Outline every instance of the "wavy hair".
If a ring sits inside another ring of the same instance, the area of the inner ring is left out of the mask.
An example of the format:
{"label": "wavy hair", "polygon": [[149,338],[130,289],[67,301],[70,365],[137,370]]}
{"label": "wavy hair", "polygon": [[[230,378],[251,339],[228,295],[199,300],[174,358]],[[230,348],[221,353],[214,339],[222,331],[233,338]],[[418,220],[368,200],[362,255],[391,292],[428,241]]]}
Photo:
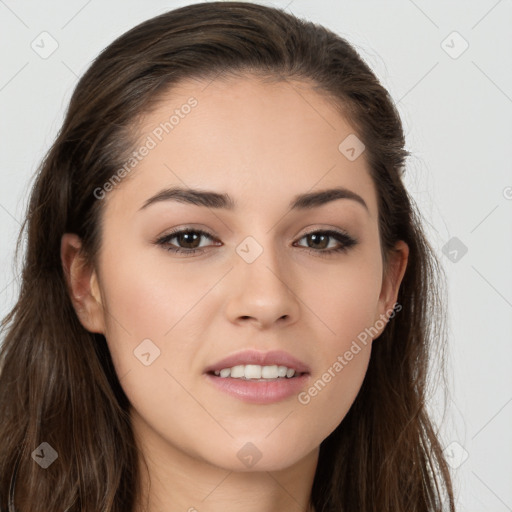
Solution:
{"label": "wavy hair", "polygon": [[[117,378],[104,336],[89,332],[81,325],[70,300],[60,256],[61,235],[70,231],[82,238],[85,253],[92,263],[101,244],[102,203],[93,194],[122,166],[137,141],[137,122],[166,92],[186,78],[201,79],[252,74],[267,80],[301,80],[326,96],[364,142],[369,169],[378,194],[379,232],[384,264],[396,241],[403,240],[409,245],[409,262],[397,297],[402,310],[392,318],[373,348],[365,379],[353,405],[339,426],[322,442],[310,500],[317,512],[435,512],[455,510],[450,474],[436,430],[427,410],[430,361],[444,365],[442,268],[422,229],[420,213],[402,183],[407,151],[400,117],[391,97],[359,54],[346,40],[325,27],[293,16],[281,9],[245,2],[204,2],[178,8],[148,20],[123,34],[99,54],[75,87],[61,130],[38,170],[17,246],[18,255],[26,233],[19,297],[2,323],[3,343],[0,350],[0,508],[1,512],[46,512],[50,510],[132,512],[140,494],[136,446],[128,412],[130,404]],[[31,455],[45,441],[58,452],[58,460],[43,472]]]}

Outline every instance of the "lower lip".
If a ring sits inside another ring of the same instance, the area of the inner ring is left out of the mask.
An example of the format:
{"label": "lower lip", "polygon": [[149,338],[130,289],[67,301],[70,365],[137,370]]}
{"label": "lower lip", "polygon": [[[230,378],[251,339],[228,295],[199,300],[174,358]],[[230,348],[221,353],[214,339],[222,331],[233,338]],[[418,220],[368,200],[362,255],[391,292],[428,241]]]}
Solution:
{"label": "lower lip", "polygon": [[286,399],[293,395],[298,395],[304,388],[309,377],[309,374],[302,374],[301,376],[290,378],[281,378],[274,380],[263,381],[238,379],[229,377],[225,378],[220,377],[210,374],[205,374],[209,381],[220,390],[247,403],[262,404],[268,404],[278,402]]}

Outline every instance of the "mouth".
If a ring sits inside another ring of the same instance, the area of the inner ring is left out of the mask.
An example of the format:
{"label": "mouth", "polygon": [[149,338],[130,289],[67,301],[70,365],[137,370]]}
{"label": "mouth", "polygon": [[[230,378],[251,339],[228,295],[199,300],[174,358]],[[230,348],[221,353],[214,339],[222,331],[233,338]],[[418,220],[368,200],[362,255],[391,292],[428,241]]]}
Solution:
{"label": "mouth", "polygon": [[206,368],[204,373],[208,381],[218,390],[242,401],[255,404],[269,404],[284,400],[299,393],[308,383],[311,372],[310,368],[304,363],[284,351],[273,351],[265,353],[256,351],[243,351],[228,357]]}
{"label": "mouth", "polygon": [[231,355],[205,368],[204,373],[212,373],[223,378],[227,377],[236,378],[256,379],[265,378],[290,378],[297,374],[310,373],[310,368],[304,363],[290,354],[284,351],[277,350],[266,352],[262,352],[254,350],[245,350]]}

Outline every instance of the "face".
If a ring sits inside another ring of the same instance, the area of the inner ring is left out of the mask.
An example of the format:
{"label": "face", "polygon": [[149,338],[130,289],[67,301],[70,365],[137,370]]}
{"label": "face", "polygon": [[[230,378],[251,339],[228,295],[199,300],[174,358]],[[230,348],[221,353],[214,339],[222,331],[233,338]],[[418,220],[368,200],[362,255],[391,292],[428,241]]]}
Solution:
{"label": "face", "polygon": [[[140,151],[128,176],[105,195],[101,250],[89,283],[100,308],[89,315],[89,329],[104,333],[122,386],[131,403],[134,426],[145,440],[164,451],[236,471],[284,469],[318,451],[319,444],[343,421],[361,386],[369,361],[372,342],[386,326],[381,317],[392,309],[405,264],[403,260],[393,281],[383,274],[376,193],[363,152],[358,158],[338,146],[355,132],[326,100],[305,84],[290,82],[265,84],[249,77],[210,82],[185,82],[167,94],[158,107],[142,120]],[[268,380],[258,381],[258,368],[269,366],[300,366],[307,372],[300,376],[276,378],[272,367]],[[346,193],[305,206],[307,200],[294,204],[299,196],[343,187]],[[206,371],[242,365],[242,372],[256,371],[254,380],[217,376]],[[230,196],[199,201],[169,191],[175,187]],[[242,355],[242,360],[222,363],[222,359],[250,350],[262,359]],[[284,359],[268,356],[269,351],[280,351]],[[248,369],[243,363],[261,363]]]}

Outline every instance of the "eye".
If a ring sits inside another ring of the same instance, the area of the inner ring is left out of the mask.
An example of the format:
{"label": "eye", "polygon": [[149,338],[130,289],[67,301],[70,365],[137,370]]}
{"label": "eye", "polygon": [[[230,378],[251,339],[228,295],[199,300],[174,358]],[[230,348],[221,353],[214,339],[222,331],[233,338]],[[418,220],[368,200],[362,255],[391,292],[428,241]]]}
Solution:
{"label": "eye", "polygon": [[[342,252],[347,252],[350,248],[358,243],[357,241],[346,233],[334,230],[315,230],[317,231],[312,231],[304,235],[300,240],[306,239],[310,242],[312,242],[315,247],[311,248],[306,248],[308,252],[312,252],[320,256],[330,256]],[[328,249],[326,248],[329,244],[329,239],[334,239],[338,242],[338,246]]]}
{"label": "eye", "polygon": [[[340,231],[330,230],[317,230],[305,234],[299,240],[307,239],[314,247],[305,247],[299,244],[298,247],[304,247],[307,251],[320,256],[328,256],[342,252],[347,252],[349,248],[357,244],[357,241],[346,233]],[[162,246],[167,250],[173,253],[190,255],[198,252],[203,253],[204,249],[200,248],[200,242],[203,237],[207,238],[211,240],[216,240],[214,236],[208,232],[200,229],[196,229],[186,228],[187,229],[176,230],[156,240],[155,244]],[[333,239],[338,242],[338,246],[328,248],[329,244],[329,239]],[[173,239],[178,243],[172,243]]]}
{"label": "eye", "polygon": [[[174,253],[192,254],[198,251],[203,253],[203,249],[198,249],[197,243],[202,237],[206,237],[212,240],[215,238],[211,234],[203,230],[197,229],[180,229],[172,232],[162,237],[156,241],[156,244],[163,246],[167,250]],[[184,244],[185,248],[177,247],[170,241],[174,240],[175,238],[179,245]]]}

